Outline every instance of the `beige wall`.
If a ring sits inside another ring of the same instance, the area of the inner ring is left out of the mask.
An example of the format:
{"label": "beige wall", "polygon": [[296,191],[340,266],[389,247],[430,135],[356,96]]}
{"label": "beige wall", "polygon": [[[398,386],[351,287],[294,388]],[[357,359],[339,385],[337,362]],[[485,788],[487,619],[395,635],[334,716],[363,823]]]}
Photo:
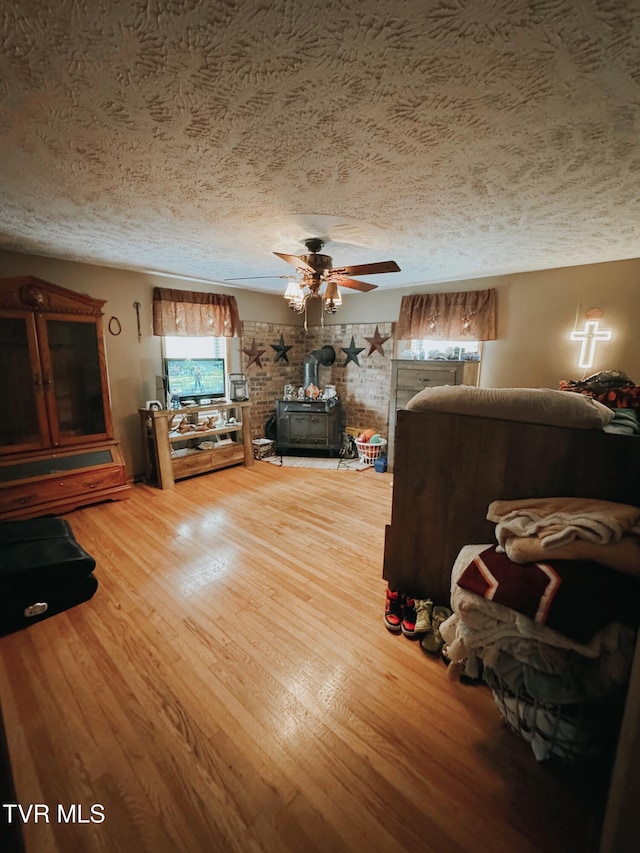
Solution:
{"label": "beige wall", "polygon": [[[398,318],[401,299],[405,294],[439,290],[448,291],[496,288],[498,299],[498,340],[484,344],[480,384],[486,387],[557,387],[560,379],[580,379],[584,372],[576,366],[580,345],[570,341],[568,336],[578,318],[578,327],[583,328],[585,310],[598,306],[603,312],[601,327],[613,329],[613,341],[598,346],[596,364],[587,374],[603,369],[617,369],[625,372],[640,385],[640,336],[637,332],[637,318],[640,314],[640,259],[615,262],[557,269],[394,290],[378,290],[365,294],[348,295],[332,322],[376,322]],[[399,340],[397,347],[400,352],[407,345]]]}
{"label": "beige wall", "polygon": [[[567,338],[578,316],[578,327],[582,327],[586,309],[598,306],[603,312],[602,327],[614,330],[613,341],[599,345],[593,371],[614,368],[626,372],[640,385],[640,337],[637,333],[637,318],[640,314],[640,259],[624,261],[441,284],[434,286],[444,291],[496,288],[498,292],[498,340],[484,344],[480,382],[484,387],[557,387],[560,379],[579,379],[583,372],[577,368],[578,345]],[[155,378],[161,369],[160,339],[151,334],[152,287],[159,286],[235,293],[242,320],[289,326],[302,324],[302,318],[290,312],[281,297],[189,281],[0,251],[0,276],[31,274],[80,292],[107,300],[104,321],[117,316],[123,331],[118,337],[105,332],[114,421],[131,476],[141,470],[137,409],[156,396]],[[403,294],[435,289],[433,285],[390,290],[383,287],[367,294],[348,294],[335,317],[324,317],[327,326],[386,323],[397,320]],[[240,342],[235,340],[231,370],[241,370]],[[137,339],[135,301],[141,302],[141,343]],[[310,324],[319,323],[319,314],[311,311]],[[356,340],[356,346],[368,346],[365,340]],[[397,352],[406,347],[398,341]]]}
{"label": "beige wall", "polygon": [[[147,400],[156,398],[156,377],[162,370],[161,339],[152,335],[152,290],[156,286],[193,290],[233,293],[236,297],[241,318],[258,317],[274,323],[292,322],[292,316],[284,300],[265,295],[190,281],[52,259],[0,251],[0,276],[33,275],[74,291],[107,300],[104,308],[105,340],[115,435],[121,442],[129,476],[133,476],[143,470],[138,410]],[[239,339],[235,339],[230,370],[241,370]],[[114,336],[107,331],[109,318],[117,317],[122,329],[121,334]],[[138,343],[135,303],[140,301],[141,339]]]}

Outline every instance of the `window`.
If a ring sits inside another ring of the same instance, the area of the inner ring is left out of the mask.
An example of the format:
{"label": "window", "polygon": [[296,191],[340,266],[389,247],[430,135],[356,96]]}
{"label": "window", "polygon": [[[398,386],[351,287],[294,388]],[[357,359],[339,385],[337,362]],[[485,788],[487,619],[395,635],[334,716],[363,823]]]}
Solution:
{"label": "window", "polygon": [[227,337],[195,337],[163,336],[164,358],[202,358],[223,357],[227,362]]}
{"label": "window", "polygon": [[480,342],[467,340],[446,340],[424,339],[415,339],[411,341],[410,351],[413,358],[430,359],[447,357],[447,358],[467,360],[480,360]]}

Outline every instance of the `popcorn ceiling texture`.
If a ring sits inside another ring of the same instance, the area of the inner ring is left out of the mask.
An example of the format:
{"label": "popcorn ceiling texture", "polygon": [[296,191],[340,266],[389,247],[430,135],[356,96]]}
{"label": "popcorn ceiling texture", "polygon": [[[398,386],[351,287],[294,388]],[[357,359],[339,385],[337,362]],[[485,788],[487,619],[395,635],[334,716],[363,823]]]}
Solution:
{"label": "popcorn ceiling texture", "polygon": [[[0,20],[0,248],[139,270],[149,269],[220,282],[227,278],[286,274],[289,269],[272,252],[302,253],[305,237],[322,236],[336,264],[396,259],[403,272],[370,279],[384,288],[640,256],[640,18],[637,0],[400,0],[385,5],[375,0],[271,0],[263,2],[172,0],[60,0],[54,5],[6,0]],[[246,281],[251,289],[282,290],[281,280]]]}

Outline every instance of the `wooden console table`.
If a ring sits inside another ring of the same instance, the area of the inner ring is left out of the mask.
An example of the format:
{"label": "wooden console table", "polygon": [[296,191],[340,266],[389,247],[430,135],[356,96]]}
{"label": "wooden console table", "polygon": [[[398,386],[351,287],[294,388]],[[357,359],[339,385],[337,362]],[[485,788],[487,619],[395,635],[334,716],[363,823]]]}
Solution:
{"label": "wooden console table", "polygon": [[[176,410],[139,410],[143,441],[146,479],[164,489],[174,488],[175,480],[239,464],[250,466],[254,464],[250,419],[250,402],[220,402],[205,406],[194,406]],[[221,426],[207,426],[216,414],[224,418],[226,422]],[[182,418],[194,428],[181,431],[176,428]],[[236,418],[236,423],[228,423],[228,418]]]}

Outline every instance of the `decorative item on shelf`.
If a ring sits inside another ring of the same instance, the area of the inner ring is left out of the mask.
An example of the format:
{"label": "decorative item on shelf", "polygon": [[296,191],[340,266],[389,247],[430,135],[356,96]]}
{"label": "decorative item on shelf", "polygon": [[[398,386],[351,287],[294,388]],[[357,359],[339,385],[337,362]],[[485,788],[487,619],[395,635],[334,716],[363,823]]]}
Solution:
{"label": "decorative item on shelf", "polygon": [[346,348],[344,347],[341,348],[347,357],[343,365],[344,366],[348,365],[352,360],[359,368],[360,366],[358,356],[365,348],[357,348],[355,345],[355,341],[354,336],[352,336],[350,346]]}
{"label": "decorative item on shelf", "polygon": [[241,402],[249,399],[249,392],[246,374],[242,373],[230,373],[228,381],[229,383],[229,397],[232,402]]}
{"label": "decorative item on shelf", "polygon": [[287,352],[291,349],[293,345],[285,345],[284,342],[283,336],[284,335],[280,334],[280,339],[278,344],[269,344],[276,353],[275,359],[274,360],[276,363],[281,360],[285,361],[288,365],[289,361]]}
{"label": "decorative item on shelf", "polygon": [[283,399],[287,400],[291,400],[295,399],[296,395],[295,388],[292,384],[287,384],[284,386]]}
{"label": "decorative item on shelf", "polygon": [[146,409],[154,411],[160,411],[164,408],[161,402],[157,400],[148,400],[145,405]]}
{"label": "decorative item on shelf", "polygon": [[317,399],[320,394],[320,390],[317,386],[313,384],[309,384],[305,389],[305,394],[306,398],[313,399]]}
{"label": "decorative item on shelf", "polygon": [[380,353],[385,358],[385,354],[382,345],[391,337],[388,335],[384,336],[379,333],[378,325],[376,325],[375,331],[373,337],[365,337],[365,340],[371,345],[368,353],[368,357],[372,355],[376,351]]}
{"label": "decorative item on shelf", "polygon": [[267,350],[259,350],[254,337],[251,348],[243,348],[243,353],[248,356],[249,360],[248,359],[247,367],[254,363],[260,368],[263,368],[261,357]]}

